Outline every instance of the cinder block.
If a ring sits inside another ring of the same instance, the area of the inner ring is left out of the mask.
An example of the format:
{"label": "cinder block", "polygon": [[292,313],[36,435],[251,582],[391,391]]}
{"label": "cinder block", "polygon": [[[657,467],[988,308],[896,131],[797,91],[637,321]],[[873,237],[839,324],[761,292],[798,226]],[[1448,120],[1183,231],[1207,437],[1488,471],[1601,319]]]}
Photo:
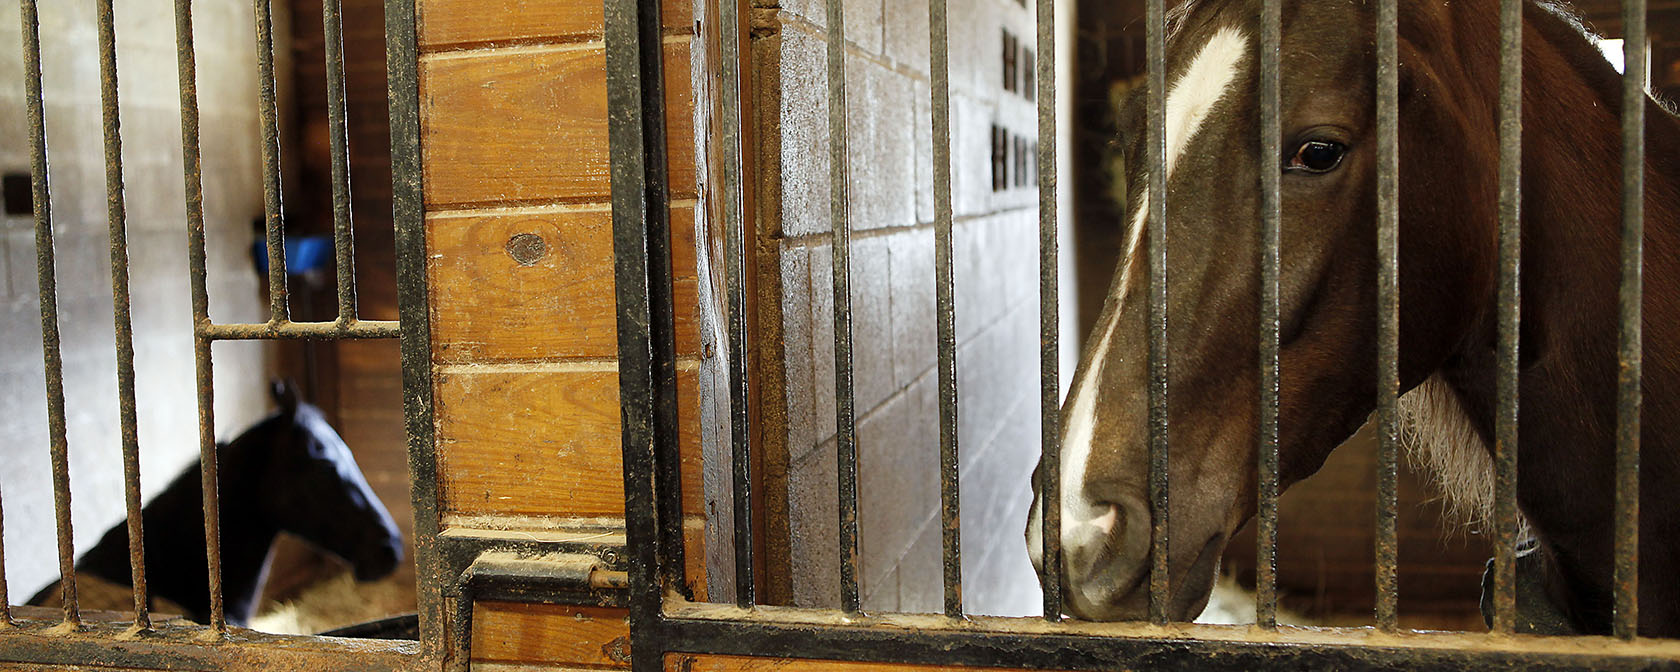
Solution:
{"label": "cinder block", "polygon": [[849,225],[855,230],[909,225],[915,223],[915,160],[908,148],[914,148],[912,82],[906,75],[889,70],[870,60],[849,55],[847,66],[847,122],[849,167]]}
{"label": "cinder block", "polygon": [[[899,565],[899,607],[901,611],[935,613],[943,611],[943,596],[942,527],[937,513],[921,530]],[[985,586],[975,586],[976,589],[985,590]]]}
{"label": "cinder block", "polygon": [[843,11],[845,40],[870,53],[877,54],[882,53],[883,0],[787,0],[783,5],[783,12],[826,31],[827,23],[827,7],[830,2],[844,2]]}
{"label": "cinder block", "polygon": [[[893,360],[888,281],[888,250],[885,239],[878,238],[853,238],[850,258],[854,417],[861,418],[894,391],[892,364]],[[831,254],[827,246],[810,247],[813,374],[817,438],[825,439],[834,435],[835,411],[833,297]]]}
{"label": "cinder block", "polygon": [[[927,3],[913,0],[888,0],[885,4],[885,55],[891,59],[921,73],[929,72],[929,9]],[[968,11],[968,6],[973,2],[954,6],[958,13]]]}
{"label": "cinder block", "polygon": [[919,229],[890,236],[892,329],[893,345],[893,374],[896,386],[903,387],[937,365],[936,279],[934,265],[934,237],[932,229]]}
{"label": "cinder block", "polygon": [[781,252],[783,332],[786,384],[785,390],[787,409],[789,460],[798,460],[817,447],[817,421],[814,404],[815,382],[812,340],[812,311],[810,255],[808,250],[799,246],[784,244]]}
{"label": "cinder block", "polygon": [[834,441],[829,441],[789,466],[789,494],[790,556],[794,571],[791,579],[794,606],[831,608],[839,606],[837,502],[837,478]]}
{"label": "cinder block", "polygon": [[858,435],[859,485],[860,497],[859,516],[862,540],[860,546],[866,577],[873,581],[883,576],[898,565],[926,521],[937,514],[939,493],[938,466],[939,445],[936,406],[927,390],[933,386],[933,378],[927,377],[905,392],[890,399],[862,421]]}
{"label": "cinder block", "polygon": [[952,143],[952,192],[954,213],[959,217],[976,216],[987,212],[991,202],[991,127],[994,122],[993,105],[989,101],[953,90],[951,117]]}
{"label": "cinder block", "polygon": [[827,118],[827,74],[824,55],[824,44],[820,39],[794,26],[784,24],[781,34],[781,106],[780,110],[782,227],[786,236],[793,237],[830,231],[830,148]]}
{"label": "cinder block", "polygon": [[[915,181],[916,221],[920,223],[930,223],[934,220],[933,173],[932,102],[929,83],[917,79],[913,83],[916,112],[913,118]],[[953,144],[951,156],[954,162],[958,157]]]}

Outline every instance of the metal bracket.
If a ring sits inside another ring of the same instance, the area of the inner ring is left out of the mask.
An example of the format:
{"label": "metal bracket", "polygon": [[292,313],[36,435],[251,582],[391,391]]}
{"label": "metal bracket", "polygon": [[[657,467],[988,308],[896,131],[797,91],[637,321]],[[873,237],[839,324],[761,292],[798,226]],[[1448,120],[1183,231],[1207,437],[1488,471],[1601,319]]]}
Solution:
{"label": "metal bracket", "polygon": [[454,669],[464,672],[470,668],[473,612],[476,600],[547,604],[606,604],[622,602],[629,586],[628,572],[606,569],[600,556],[584,553],[526,553],[493,550],[480,553],[462,573],[451,588],[450,595],[455,601],[454,619],[451,635],[454,641]]}

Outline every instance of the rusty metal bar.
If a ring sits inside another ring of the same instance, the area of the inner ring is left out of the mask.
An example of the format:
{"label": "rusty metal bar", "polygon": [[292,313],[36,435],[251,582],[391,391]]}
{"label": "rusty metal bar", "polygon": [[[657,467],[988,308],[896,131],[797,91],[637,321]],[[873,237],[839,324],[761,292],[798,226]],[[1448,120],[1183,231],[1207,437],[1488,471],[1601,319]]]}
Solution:
{"label": "rusty metal bar", "polygon": [[1396,0],[1379,0],[1377,20],[1377,167],[1378,233],[1377,237],[1378,279],[1376,395],[1379,443],[1376,530],[1376,620],[1378,629],[1389,631],[1397,629],[1397,532],[1396,528],[1398,431],[1398,219],[1398,40]]}
{"label": "rusty metal bar", "polygon": [[1615,518],[1613,635],[1627,640],[1636,637],[1638,625],[1638,574],[1640,429],[1642,366],[1643,235],[1645,150],[1644,144],[1645,100],[1644,84],[1647,78],[1647,0],[1623,0],[1624,60],[1622,115],[1622,207],[1619,360],[1618,381]]}
{"label": "rusty metal bar", "polygon": [[135,624],[139,629],[150,629],[143,544],[133,336],[126,228],[113,0],[97,0],[103,139],[105,164],[117,380],[127,528]]}
{"label": "rusty metal bar", "polygon": [[32,195],[34,209],[37,268],[55,516],[62,597],[65,623],[81,626],[74,565],[75,555],[72,525],[61,345],[58,318],[55,253],[50,204],[50,192],[41,71],[41,50],[36,0],[20,0],[24,58],[26,100],[31,156]]}
{"label": "rusty metal bar", "polygon": [[357,314],[353,231],[347,126],[346,85],[343,50],[342,0],[323,0],[323,20],[326,72],[327,113],[330,150],[338,322],[345,324],[355,320]]}
{"label": "rusty metal bar", "polygon": [[[659,628],[665,588],[662,569],[671,555],[661,527],[681,530],[681,520],[663,520],[659,488],[680,489],[678,482],[661,480],[656,472],[661,451],[675,447],[675,436],[674,417],[660,410],[660,403],[674,403],[674,381],[662,375],[656,322],[662,322],[655,285],[669,282],[668,200],[664,127],[659,0],[607,0],[604,10],[615,278],[627,550],[629,556],[632,669],[638,672],[657,672],[664,669]],[[664,275],[653,257],[665,251]]]}
{"label": "rusty metal bar", "polygon": [[948,48],[948,0],[929,0],[932,175],[934,205],[938,387],[940,442],[939,458],[944,612],[949,618],[963,617],[962,573],[960,534],[960,476],[956,337],[952,251],[951,139],[950,118],[950,68]]}
{"label": "rusty metal bar", "polygon": [[1163,0],[1148,0],[1146,15],[1146,47],[1148,64],[1147,115],[1148,214],[1145,226],[1149,237],[1147,254],[1150,272],[1148,320],[1149,492],[1152,513],[1151,530],[1151,564],[1149,578],[1149,621],[1165,624],[1169,619],[1167,604],[1170,594],[1169,561],[1169,491],[1168,477],[1169,449],[1168,420],[1167,275],[1165,112],[1165,33]]}
{"label": "rusty metal bar", "polygon": [[299,322],[283,321],[276,323],[218,324],[200,321],[197,331],[200,337],[213,341],[222,340],[327,340],[396,338],[400,336],[400,324],[396,321],[362,321],[353,319],[347,322]]}
{"label": "rusty metal bar", "polygon": [[723,223],[726,239],[729,358],[729,375],[736,601],[738,606],[751,607],[756,601],[753,544],[751,448],[746,310],[746,222],[742,184],[740,15],[737,0],[722,0],[718,3],[720,34],[720,112]]}
{"label": "rusty metal bar", "polygon": [[847,118],[846,73],[844,50],[844,14],[842,0],[826,0],[826,16],[829,35],[827,42],[828,126],[830,143],[833,309],[837,433],[839,548],[841,600],[843,610],[850,614],[860,612],[857,568],[858,562],[857,455],[854,395],[850,281],[850,245]]}
{"label": "rusty metal bar", "polygon": [[1261,226],[1260,241],[1260,291],[1258,337],[1259,379],[1257,443],[1258,469],[1256,538],[1257,548],[1256,583],[1256,623],[1263,628],[1276,628],[1276,549],[1278,524],[1279,446],[1279,348],[1280,330],[1279,287],[1281,231],[1280,170],[1275,162],[1281,160],[1280,87],[1281,0],[1261,0],[1259,104]]}
{"label": "rusty metal bar", "polygon": [[189,274],[194,329],[194,356],[197,397],[201,478],[212,633],[221,634],[226,632],[225,608],[223,601],[218,481],[219,466],[214,427],[212,340],[201,333],[205,326],[210,324],[203,201],[201,150],[191,0],[175,0],[175,25],[177,45],[177,67],[182,133],[184,192],[187,218]]}
{"label": "rusty metal bar", "polygon": [[1498,327],[1494,452],[1495,466],[1495,573],[1493,630],[1511,634],[1516,628],[1515,567],[1518,528],[1516,494],[1518,449],[1520,286],[1520,247],[1522,92],[1522,0],[1502,0],[1500,8],[1501,35],[1500,78],[1499,160]]}
{"label": "rusty metal bar", "polygon": [[1061,477],[1060,410],[1059,270],[1057,140],[1055,73],[1056,62],[1055,17],[1055,0],[1036,0],[1036,58],[1035,73],[1038,131],[1036,162],[1039,194],[1040,411],[1041,435],[1040,493],[1042,563],[1040,580],[1043,591],[1044,617],[1051,621],[1059,620],[1062,614],[1060,481]]}
{"label": "rusty metal bar", "polygon": [[272,0],[253,0],[258,64],[259,106],[264,203],[268,285],[271,322],[282,322],[288,319],[288,293],[284,250],[283,203],[281,196],[281,176],[273,33]]}
{"label": "rusty metal bar", "polygon": [[[4,514],[0,512],[0,629],[8,628],[15,625],[9,597],[5,565],[4,542]],[[0,506],[2,512],[4,506]]]}

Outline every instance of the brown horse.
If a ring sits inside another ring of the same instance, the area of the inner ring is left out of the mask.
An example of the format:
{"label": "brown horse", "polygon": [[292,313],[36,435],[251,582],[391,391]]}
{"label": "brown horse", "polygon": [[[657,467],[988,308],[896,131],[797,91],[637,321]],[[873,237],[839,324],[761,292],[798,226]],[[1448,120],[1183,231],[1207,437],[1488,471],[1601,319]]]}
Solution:
{"label": "brown horse", "polygon": [[[1376,270],[1374,3],[1351,0],[1302,0],[1284,3],[1281,60],[1281,156],[1257,156],[1257,0],[1197,0],[1175,9],[1168,39],[1166,98],[1170,443],[1170,616],[1193,618],[1206,602],[1225,542],[1255,512],[1259,170],[1282,170],[1281,379],[1280,466],[1282,488],[1312,475],[1375,408]],[[1519,507],[1545,555],[1547,593],[1582,631],[1607,632],[1610,618],[1618,277],[1621,79],[1566,10],[1535,0],[1524,11]],[[1489,501],[1496,331],[1498,1],[1400,1],[1400,383],[1423,449],[1453,495],[1474,507]],[[1062,412],[1062,506],[1063,580],[1070,614],[1100,620],[1141,618],[1146,612],[1151,516],[1147,487],[1147,261],[1140,253],[1147,197],[1132,190],[1127,250]],[[1680,636],[1680,319],[1680,120],[1647,99],[1645,347],[1639,610],[1642,635]],[[1126,106],[1131,157],[1142,157],[1145,128],[1141,95]],[[1028,544],[1038,565],[1041,497],[1036,494]],[[1146,161],[1133,160],[1129,184],[1145,184]]]}

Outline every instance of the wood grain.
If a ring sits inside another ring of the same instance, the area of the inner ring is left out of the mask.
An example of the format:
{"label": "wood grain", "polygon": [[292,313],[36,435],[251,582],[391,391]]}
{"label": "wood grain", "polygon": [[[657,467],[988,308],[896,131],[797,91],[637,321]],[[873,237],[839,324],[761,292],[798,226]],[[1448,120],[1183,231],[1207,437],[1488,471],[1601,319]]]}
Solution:
{"label": "wood grain", "polygon": [[914,670],[920,672],[957,672],[967,670],[985,670],[989,672],[1011,672],[1003,668],[987,668],[952,666],[912,665],[893,663],[871,663],[779,658],[759,658],[732,656],[677,654],[668,654],[664,660],[666,672],[890,672],[900,670]]}
{"label": "wood grain", "polygon": [[[599,39],[603,31],[604,17],[602,0],[417,0],[418,40],[422,51],[434,51],[439,49]],[[693,21],[692,4],[686,0],[663,0],[660,19],[668,32],[692,32]]]}
{"label": "wood grain", "polygon": [[579,606],[489,602],[479,602],[475,604],[472,653],[473,661],[544,663],[629,668],[629,629],[626,619],[628,610]]}
{"label": "wood grain", "polygon": [[[445,513],[606,517],[623,517],[622,441],[617,370],[609,365],[591,368],[499,367],[444,367],[436,375],[436,416],[441,508]],[[693,370],[678,371],[679,441],[682,458],[684,509],[702,512],[697,375]]]}
{"label": "wood grain", "polygon": [[[564,202],[606,202],[610,199],[604,47],[595,43],[557,47],[525,47],[422,57],[420,62],[421,122],[425,200],[428,211],[500,204]],[[693,106],[688,41],[665,43],[666,118],[671,188],[674,199],[695,197]]]}
{"label": "wood grain", "polygon": [[[617,355],[616,308],[611,214],[605,209],[574,210],[526,209],[512,211],[456,213],[427,217],[429,285],[434,362],[492,362],[548,360],[571,357],[611,358]],[[671,214],[675,312],[678,355],[699,355],[699,336],[693,205],[674,208]],[[510,251],[510,245],[526,245],[522,251]]]}

